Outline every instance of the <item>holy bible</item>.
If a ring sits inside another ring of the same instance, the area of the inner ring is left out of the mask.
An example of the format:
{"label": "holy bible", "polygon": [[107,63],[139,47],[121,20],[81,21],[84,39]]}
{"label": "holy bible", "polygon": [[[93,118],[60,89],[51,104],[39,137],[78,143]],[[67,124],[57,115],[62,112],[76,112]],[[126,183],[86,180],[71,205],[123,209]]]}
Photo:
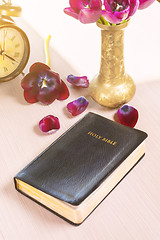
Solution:
{"label": "holy bible", "polygon": [[72,223],[77,225],[82,223],[85,219],[123,178],[144,155],[145,151],[145,140],[147,136],[145,132],[122,125],[94,113],[90,112],[67,131],[14,177],[15,186],[17,190],[43,206],[57,214]]}

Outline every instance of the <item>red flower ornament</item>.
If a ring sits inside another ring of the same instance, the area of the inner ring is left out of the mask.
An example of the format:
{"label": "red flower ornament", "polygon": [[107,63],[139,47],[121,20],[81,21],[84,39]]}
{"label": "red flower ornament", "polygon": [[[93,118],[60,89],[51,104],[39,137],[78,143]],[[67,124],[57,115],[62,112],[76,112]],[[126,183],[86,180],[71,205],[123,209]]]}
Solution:
{"label": "red flower ornament", "polygon": [[67,99],[69,95],[69,91],[66,85],[60,78],[59,74],[52,71],[49,66],[46,65],[42,63],[35,63],[30,67],[30,71],[22,80],[21,85],[24,90],[24,96],[25,100],[29,103],[34,103],[39,101],[47,105],[52,103],[55,99],[59,100],[63,100]]}

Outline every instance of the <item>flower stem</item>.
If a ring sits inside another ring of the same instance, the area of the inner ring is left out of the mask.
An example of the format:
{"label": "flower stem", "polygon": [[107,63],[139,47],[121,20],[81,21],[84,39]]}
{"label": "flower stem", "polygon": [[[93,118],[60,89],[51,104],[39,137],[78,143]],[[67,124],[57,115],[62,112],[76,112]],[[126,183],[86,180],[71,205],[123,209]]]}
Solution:
{"label": "flower stem", "polygon": [[45,51],[46,59],[46,63],[49,67],[50,66],[50,62],[49,51],[49,42],[51,38],[51,35],[48,35],[48,36],[45,43]]}
{"label": "flower stem", "polygon": [[101,17],[99,19],[103,25],[109,25],[111,24],[107,21],[105,19],[102,14]]}

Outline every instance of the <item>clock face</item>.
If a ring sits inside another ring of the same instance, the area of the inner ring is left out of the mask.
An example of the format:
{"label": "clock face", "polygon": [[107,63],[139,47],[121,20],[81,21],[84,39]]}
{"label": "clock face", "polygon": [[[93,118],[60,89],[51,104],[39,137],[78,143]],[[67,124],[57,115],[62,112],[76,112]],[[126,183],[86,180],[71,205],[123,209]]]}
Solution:
{"label": "clock face", "polygon": [[0,27],[0,81],[7,81],[12,79],[22,72],[28,60],[29,56],[29,42],[27,37],[23,31],[16,26],[12,25],[4,26]]}

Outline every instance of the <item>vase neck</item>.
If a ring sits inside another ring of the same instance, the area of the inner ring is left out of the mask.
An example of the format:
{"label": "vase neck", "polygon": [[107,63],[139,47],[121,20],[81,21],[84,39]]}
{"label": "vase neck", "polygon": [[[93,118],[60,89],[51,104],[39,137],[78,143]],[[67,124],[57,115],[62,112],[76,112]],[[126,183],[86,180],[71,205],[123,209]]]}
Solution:
{"label": "vase neck", "polygon": [[106,30],[101,30],[101,62],[99,75],[100,81],[104,82],[104,83],[108,84],[112,81],[112,84],[118,84],[118,80],[123,78],[121,77],[125,74],[124,59],[124,31],[123,29],[115,31],[111,30],[112,31]]}

